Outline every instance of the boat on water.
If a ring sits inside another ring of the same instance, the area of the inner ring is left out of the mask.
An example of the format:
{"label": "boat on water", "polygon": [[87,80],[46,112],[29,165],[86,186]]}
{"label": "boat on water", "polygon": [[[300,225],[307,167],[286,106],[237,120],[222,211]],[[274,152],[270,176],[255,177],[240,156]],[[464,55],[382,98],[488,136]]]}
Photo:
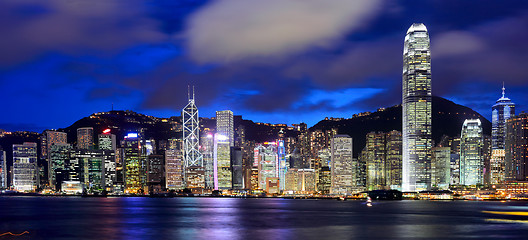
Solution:
{"label": "boat on water", "polygon": [[366,205],[369,207],[373,206],[372,205],[372,199],[369,197],[367,197]]}

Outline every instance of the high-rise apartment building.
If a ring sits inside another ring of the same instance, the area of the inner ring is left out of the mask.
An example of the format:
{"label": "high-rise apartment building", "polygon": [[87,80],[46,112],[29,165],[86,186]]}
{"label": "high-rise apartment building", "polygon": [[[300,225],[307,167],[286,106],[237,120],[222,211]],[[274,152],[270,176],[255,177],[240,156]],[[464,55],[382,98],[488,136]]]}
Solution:
{"label": "high-rise apartment building", "polygon": [[22,144],[13,144],[13,186],[15,190],[20,191],[35,191],[38,186],[38,177],[37,154],[37,144],[30,142],[26,142]]}
{"label": "high-rise apartment building", "polygon": [[216,114],[216,133],[220,135],[225,136],[229,139],[228,140],[230,146],[234,146],[234,127],[233,112],[229,110],[225,110],[223,111],[217,111]]}
{"label": "high-rise apartment building", "polygon": [[470,185],[483,184],[484,178],[483,174],[484,162],[484,155],[483,150],[484,146],[483,131],[480,119],[466,119],[464,122],[461,133],[460,148],[460,185]]}
{"label": "high-rise apartment building", "polygon": [[422,23],[414,23],[408,30],[405,38],[403,56],[403,90],[402,95],[403,117],[403,151],[402,174],[402,187],[403,191],[417,191],[430,189],[431,184],[431,161],[430,150],[432,146],[432,106],[431,83],[431,68],[430,45],[429,35],[426,26]]}
{"label": "high-rise apartment building", "polygon": [[350,194],[356,185],[356,173],[356,165],[353,158],[352,138],[347,135],[335,135],[331,141],[331,185],[330,194]]}

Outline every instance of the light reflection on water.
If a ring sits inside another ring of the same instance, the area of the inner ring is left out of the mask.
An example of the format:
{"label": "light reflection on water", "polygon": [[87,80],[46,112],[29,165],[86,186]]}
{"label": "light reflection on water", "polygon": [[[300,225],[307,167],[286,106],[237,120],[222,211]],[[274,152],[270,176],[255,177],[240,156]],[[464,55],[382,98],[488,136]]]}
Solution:
{"label": "light reflection on water", "polygon": [[95,238],[110,239],[227,239],[231,240],[246,239],[343,239],[368,238],[372,239],[431,238],[441,239],[454,238],[524,238],[528,232],[527,219],[520,216],[499,216],[486,213],[485,211],[524,211],[528,205],[526,202],[477,202],[455,201],[438,202],[418,201],[397,201],[375,202],[371,208],[359,201],[307,200],[270,199],[194,198],[87,198],[65,197],[0,197],[0,232],[20,232],[29,230],[31,239],[91,239]]}

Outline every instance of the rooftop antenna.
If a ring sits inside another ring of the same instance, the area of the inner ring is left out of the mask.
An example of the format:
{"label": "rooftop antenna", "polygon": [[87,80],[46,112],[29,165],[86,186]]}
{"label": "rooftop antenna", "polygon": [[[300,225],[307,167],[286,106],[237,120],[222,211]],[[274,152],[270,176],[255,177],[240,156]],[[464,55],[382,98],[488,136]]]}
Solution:
{"label": "rooftop antenna", "polygon": [[115,110],[114,109],[113,105],[114,106],[113,102],[112,101],[111,107],[111,111]]}
{"label": "rooftop antenna", "polygon": [[193,84],[193,95],[192,99],[194,100],[195,97],[194,86]]}
{"label": "rooftop antenna", "polygon": [[188,84],[188,98],[190,101],[190,87]]}
{"label": "rooftop antenna", "polygon": [[502,98],[505,98],[505,87],[504,82],[503,80],[502,94]]}

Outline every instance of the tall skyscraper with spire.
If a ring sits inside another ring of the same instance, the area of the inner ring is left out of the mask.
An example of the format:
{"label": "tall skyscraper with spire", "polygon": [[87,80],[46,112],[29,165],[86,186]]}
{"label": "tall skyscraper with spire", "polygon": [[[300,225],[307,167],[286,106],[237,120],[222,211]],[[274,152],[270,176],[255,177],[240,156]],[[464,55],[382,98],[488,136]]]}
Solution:
{"label": "tall skyscraper with spire", "polygon": [[184,107],[182,111],[183,133],[183,147],[184,165],[185,169],[192,167],[203,167],[202,159],[202,155],[199,151],[199,121],[198,110],[195,104],[195,99],[194,88],[193,86],[192,95],[188,92],[188,104]]}
{"label": "tall skyscraper with spire", "polygon": [[490,180],[491,184],[497,184],[503,182],[506,178],[506,168],[505,164],[506,160],[505,144],[506,136],[506,124],[508,119],[514,117],[515,113],[515,104],[509,98],[505,97],[505,88],[503,82],[502,93],[502,97],[498,99],[492,107],[492,154],[490,160]]}
{"label": "tall skyscraper with spire", "polygon": [[509,119],[515,115],[515,104],[509,98],[505,97],[505,88],[503,83],[502,92],[502,97],[497,100],[495,105],[492,106],[492,149],[504,149],[505,143],[505,134],[506,130],[505,128],[507,119]]}
{"label": "tall skyscraper with spire", "polygon": [[431,72],[430,44],[429,35],[426,26],[422,23],[413,23],[407,32],[404,43],[403,62],[403,75],[402,79],[403,83],[402,103],[403,109],[403,151],[402,174],[402,191],[417,191],[429,189],[431,186],[431,157],[430,150],[432,146],[432,133],[431,129],[432,115]]}

